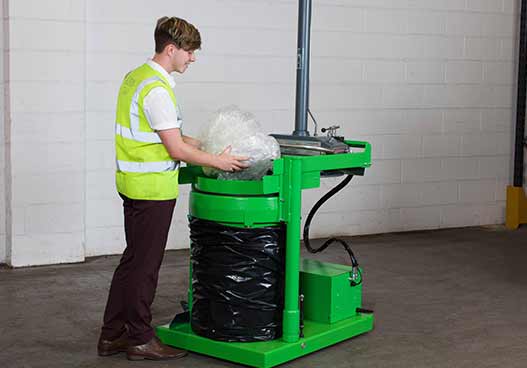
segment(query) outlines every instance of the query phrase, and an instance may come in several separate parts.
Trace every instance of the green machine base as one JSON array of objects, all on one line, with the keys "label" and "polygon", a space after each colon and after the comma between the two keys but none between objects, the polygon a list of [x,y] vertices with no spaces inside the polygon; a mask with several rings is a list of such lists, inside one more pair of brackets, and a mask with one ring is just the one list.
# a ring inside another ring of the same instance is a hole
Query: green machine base
[{"label": "green machine base", "polygon": [[164,343],[176,347],[230,361],[260,368],[272,367],[303,356],[358,335],[371,331],[373,327],[373,314],[359,313],[356,308],[361,308],[362,284],[351,286],[350,281],[352,268],[350,266],[335,264],[309,259],[302,259],[300,263],[300,289],[304,299],[303,305],[304,317],[303,337],[294,342],[287,342],[280,339],[262,342],[222,342],[196,335],[192,330],[189,323],[180,323],[172,326],[166,325],[157,327],[157,334]]},{"label": "green machine base", "polygon": [[303,356],[358,335],[365,333],[373,329],[373,314],[358,314],[357,316],[331,324],[319,323],[305,320],[304,337],[293,343],[285,342],[279,339],[271,341],[242,343],[234,342],[221,342],[198,336],[191,331],[189,323],[183,323],[170,330],[168,325],[157,327],[157,334],[163,343],[198,353],[250,366],[261,368],[269,368]]}]

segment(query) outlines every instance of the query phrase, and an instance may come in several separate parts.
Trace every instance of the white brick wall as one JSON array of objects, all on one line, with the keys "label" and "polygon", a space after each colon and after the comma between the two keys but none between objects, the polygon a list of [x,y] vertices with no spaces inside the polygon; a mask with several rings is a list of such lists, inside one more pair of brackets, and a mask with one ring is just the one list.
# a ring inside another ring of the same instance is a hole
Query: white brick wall
[{"label": "white brick wall", "polygon": [[6,170],[5,165],[5,136],[4,132],[5,128],[5,86],[5,81],[4,70],[5,64],[4,60],[5,56],[5,49],[4,44],[6,31],[4,27],[5,4],[5,0],[0,0],[0,70],[0,264],[6,262],[6,212],[5,189],[5,184],[6,178],[5,174]]},{"label": "white brick wall", "polygon": [[[15,265],[78,261],[87,256],[122,252],[124,245],[120,199],[114,191],[113,125],[117,90],[124,74],[146,60],[153,52],[153,26],[158,16],[177,15],[192,21],[202,32],[203,46],[197,55],[198,61],[183,75],[177,77],[178,98],[182,105],[187,135],[196,135],[215,109],[232,103],[255,113],[266,132],[289,133],[294,126],[294,111],[297,9],[297,0],[243,0],[157,1],[147,4],[138,0],[55,0],[47,2],[32,0],[3,0],[9,2],[10,52],[11,163],[12,187],[12,255]],[[373,143],[373,166],[321,210],[311,228],[312,236],[347,235],[499,223],[504,221],[505,188],[511,175],[516,35],[519,0],[313,0],[311,87],[311,109],[321,126],[339,123],[344,136]],[[186,219],[188,188],[183,187],[169,238],[169,249],[189,246]],[[338,180],[326,179],[321,188],[304,192],[304,213]],[[7,232],[0,226],[0,242]]]},{"label": "white brick wall", "polygon": [[[330,201],[321,211],[327,215],[311,227],[313,236],[331,235],[330,229],[341,225],[352,234],[462,226],[504,222],[504,191],[511,173],[513,122],[512,113],[515,77],[515,54],[518,1],[477,0],[457,1],[315,1],[314,14],[319,6],[331,9],[342,17],[348,12],[353,15],[355,29],[331,32],[314,16],[312,51],[314,62],[323,57],[336,64],[343,60],[353,66],[352,75],[362,63],[362,77],[340,83],[324,82],[323,71],[318,74],[322,87],[312,82],[311,105],[320,122],[341,122],[345,136],[367,140],[373,143],[374,159],[372,168],[366,171],[366,177],[355,179],[355,188],[345,189],[351,193],[363,185],[377,189],[380,196],[380,207],[366,209],[350,205],[348,211],[340,211]],[[304,202],[304,214],[325,190],[321,189],[307,195],[312,200]],[[350,221],[337,216],[368,219],[373,223],[349,227]],[[366,196],[373,206],[379,204],[377,197]],[[322,88],[324,97],[319,97],[316,90]],[[332,68],[325,72],[334,80]],[[323,105],[316,102],[322,98],[329,103]],[[342,92],[350,101],[343,102]],[[364,15],[357,16],[357,9]]]},{"label": "white brick wall", "polygon": [[27,0],[9,1],[9,83],[11,123],[10,128],[10,163],[11,209],[10,220],[12,224],[10,263],[14,266],[83,261],[85,256],[84,246],[85,218],[85,59],[85,1],[55,0],[47,3]]}]

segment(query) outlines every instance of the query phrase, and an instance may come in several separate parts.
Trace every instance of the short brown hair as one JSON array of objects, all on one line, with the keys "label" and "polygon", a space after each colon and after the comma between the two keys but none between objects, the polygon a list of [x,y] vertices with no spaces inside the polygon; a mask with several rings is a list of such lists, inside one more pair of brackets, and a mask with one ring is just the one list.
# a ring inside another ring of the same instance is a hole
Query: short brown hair
[{"label": "short brown hair", "polygon": [[175,17],[161,17],[157,22],[154,34],[155,44],[155,53],[161,53],[168,44],[172,44],[181,49],[188,51],[199,49],[201,45],[201,39],[200,34],[197,28],[183,19]]}]

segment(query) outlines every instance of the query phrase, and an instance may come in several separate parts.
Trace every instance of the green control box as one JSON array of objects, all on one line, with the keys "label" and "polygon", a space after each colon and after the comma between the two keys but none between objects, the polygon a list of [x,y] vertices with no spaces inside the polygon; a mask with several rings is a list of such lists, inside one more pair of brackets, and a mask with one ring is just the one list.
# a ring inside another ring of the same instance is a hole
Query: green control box
[{"label": "green control box", "polygon": [[310,259],[302,259],[300,263],[300,292],[304,297],[303,306],[304,314],[304,318],[311,321],[325,323],[334,323],[351,317],[357,315],[356,309],[361,307],[362,299],[362,284],[351,286],[352,266],[322,262]]}]

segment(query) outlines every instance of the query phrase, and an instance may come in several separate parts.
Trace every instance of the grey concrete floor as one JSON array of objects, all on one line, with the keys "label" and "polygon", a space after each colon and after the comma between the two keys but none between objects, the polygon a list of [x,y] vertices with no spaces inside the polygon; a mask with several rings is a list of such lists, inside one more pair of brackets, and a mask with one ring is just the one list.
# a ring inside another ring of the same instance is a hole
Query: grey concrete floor
[{"label": "grey concrete floor", "polygon": [[[375,310],[375,329],[371,332],[283,365],[289,367],[481,367],[527,367],[527,227],[511,233],[498,226],[389,234],[349,238],[364,271],[364,306]],[[96,355],[95,347],[110,280],[119,257],[114,256],[93,258],[82,264],[16,269],[0,269],[0,367],[106,367],[239,367],[232,363],[194,354],[176,361],[154,362],[128,362],[124,354],[103,358]],[[166,324],[180,308],[179,301],[185,299],[188,250],[167,252],[161,272],[157,295],[153,306],[154,324]],[[348,264],[349,260],[341,248],[335,247],[318,256],[309,257],[332,262]]]}]

